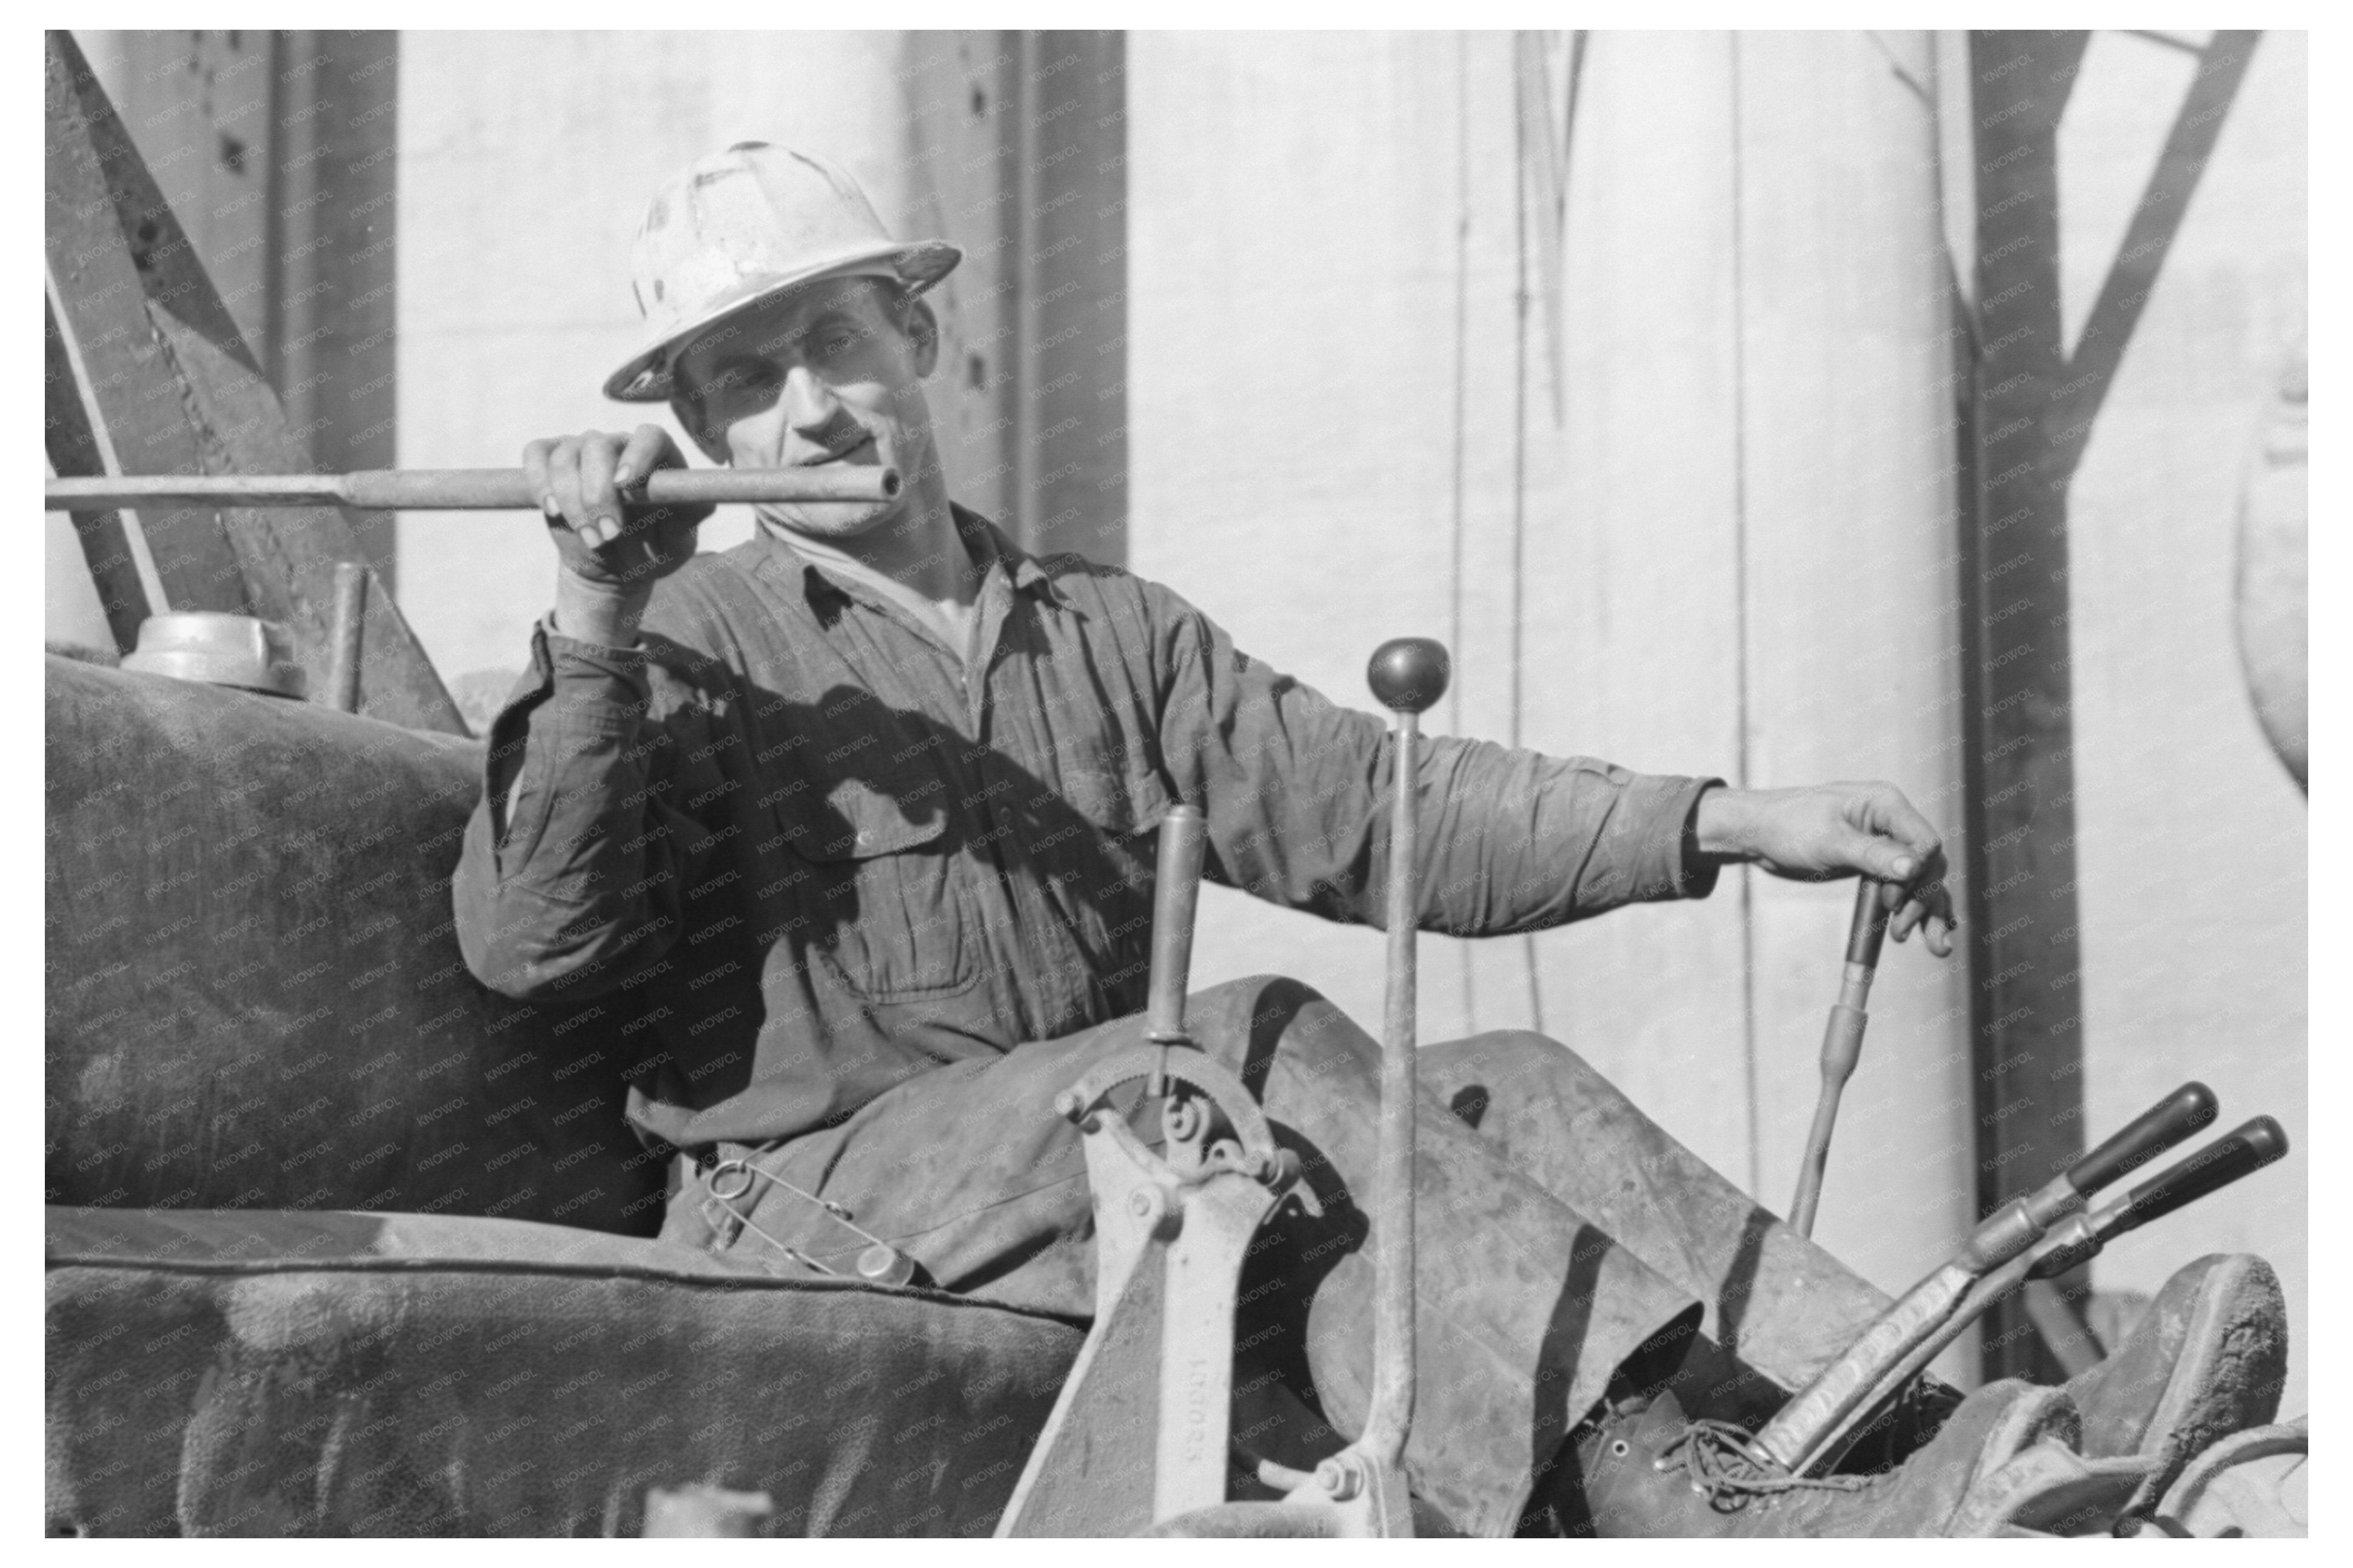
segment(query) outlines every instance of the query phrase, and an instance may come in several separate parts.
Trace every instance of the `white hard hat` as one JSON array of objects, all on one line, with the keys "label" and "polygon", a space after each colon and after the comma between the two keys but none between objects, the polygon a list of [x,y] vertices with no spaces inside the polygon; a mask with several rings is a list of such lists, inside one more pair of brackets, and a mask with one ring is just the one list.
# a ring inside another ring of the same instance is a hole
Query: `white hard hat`
[{"label": "white hard hat", "polygon": [[747,141],[695,164],[650,202],[632,251],[633,286],[649,331],[645,344],[604,384],[607,396],[622,401],[661,402],[670,396],[670,361],[679,349],[714,321],[786,290],[828,278],[865,275],[891,278],[915,293],[934,285],[961,261],[962,250],[940,240],[900,241],[890,236],[857,181],[833,162],[809,153]]}]

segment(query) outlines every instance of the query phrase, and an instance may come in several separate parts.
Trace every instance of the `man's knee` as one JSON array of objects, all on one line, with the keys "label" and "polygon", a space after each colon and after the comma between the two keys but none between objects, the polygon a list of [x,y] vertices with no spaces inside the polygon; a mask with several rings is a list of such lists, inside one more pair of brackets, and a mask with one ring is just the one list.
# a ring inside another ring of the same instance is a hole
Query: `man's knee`
[{"label": "man's knee", "polygon": [[1377,1043],[1320,993],[1300,981],[1281,976],[1252,976],[1229,981],[1193,994],[1187,1001],[1187,1027],[1198,1044],[1235,1073],[1262,1100],[1266,1077],[1279,1059],[1287,1070],[1317,1077],[1343,1068],[1344,1064],[1377,1062]]},{"label": "man's knee", "polygon": [[1503,1029],[1425,1048],[1419,1055],[1417,1066],[1423,1082],[1450,1101],[1470,1088],[1484,1087],[1491,1096],[1524,1097],[1533,1093],[1571,1093],[1590,1082],[1601,1082],[1599,1074],[1568,1046],[1533,1031]]}]

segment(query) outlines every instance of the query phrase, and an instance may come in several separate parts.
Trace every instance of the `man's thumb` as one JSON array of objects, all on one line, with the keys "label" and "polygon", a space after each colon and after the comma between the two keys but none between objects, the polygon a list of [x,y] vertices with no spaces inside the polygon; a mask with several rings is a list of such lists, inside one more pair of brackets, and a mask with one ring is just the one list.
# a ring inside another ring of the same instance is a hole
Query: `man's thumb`
[{"label": "man's thumb", "polygon": [[1918,867],[1915,858],[1900,844],[1888,839],[1858,833],[1849,842],[1850,862],[1858,871],[1880,880],[1900,883],[1907,881]]}]

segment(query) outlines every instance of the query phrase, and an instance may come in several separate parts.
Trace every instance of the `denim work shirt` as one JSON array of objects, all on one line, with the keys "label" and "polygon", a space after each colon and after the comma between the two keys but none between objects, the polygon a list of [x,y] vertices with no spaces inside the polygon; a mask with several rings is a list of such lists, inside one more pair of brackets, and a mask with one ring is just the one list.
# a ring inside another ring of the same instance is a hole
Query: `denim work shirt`
[{"label": "denim work shirt", "polygon": [[[1336,920],[1380,925],[1393,741],[1380,718],[1343,708],[1235,649],[1224,631],[1166,588],[1077,557],[1032,558],[982,518],[957,508],[958,533],[985,570],[968,662],[869,588],[818,567],[764,528],[739,548],[698,556],[656,587],[635,650],[606,650],[535,629],[530,669],[491,729],[485,782],[454,882],[456,927],[471,972],[504,995],[616,1006],[659,1040],[629,1089],[628,1115],[641,1133],[686,1150],[785,1138],[840,1118],[912,1074],[1140,1012],[1146,1001],[1156,823],[1180,800],[1205,809],[1209,879]],[[1715,879],[1686,838],[1703,779],[1637,776],[1605,763],[1433,736],[1420,766],[1422,928],[1468,936],[1541,929],[1636,901],[1704,895]]]}]

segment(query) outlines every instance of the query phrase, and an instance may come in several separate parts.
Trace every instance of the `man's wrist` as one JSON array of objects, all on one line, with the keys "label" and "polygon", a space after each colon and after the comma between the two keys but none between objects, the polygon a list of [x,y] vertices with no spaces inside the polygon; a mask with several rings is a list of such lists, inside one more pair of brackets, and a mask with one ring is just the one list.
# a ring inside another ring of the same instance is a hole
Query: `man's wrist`
[{"label": "man's wrist", "polygon": [[1703,789],[1694,806],[1689,824],[1690,846],[1698,856],[1711,863],[1744,860],[1748,853],[1747,821],[1748,793],[1718,784]]},{"label": "man's wrist", "polygon": [[636,644],[638,625],[650,596],[650,584],[617,585],[595,582],[565,569],[559,571],[552,628],[561,636],[602,647],[627,649]]}]

